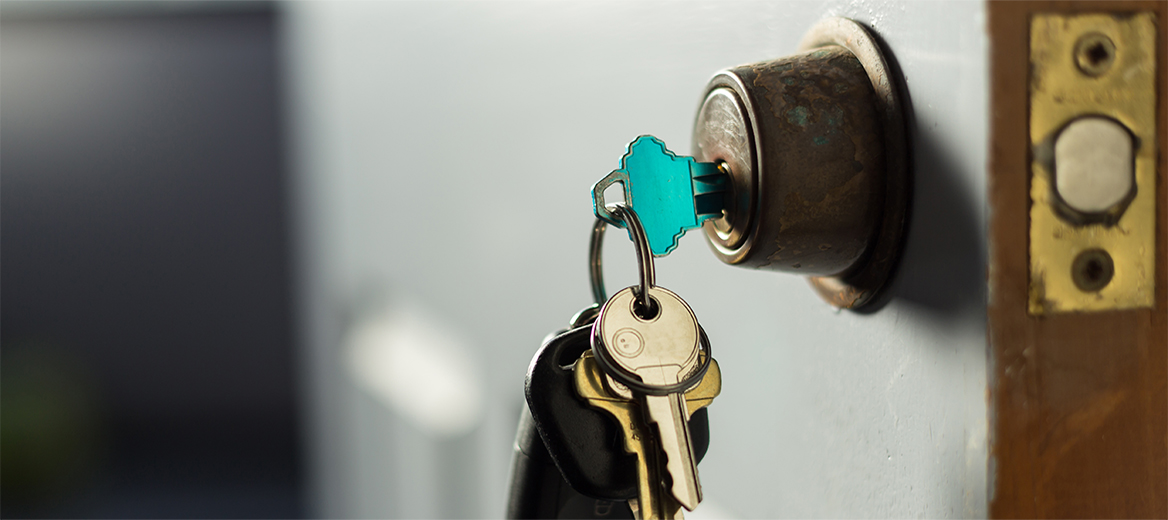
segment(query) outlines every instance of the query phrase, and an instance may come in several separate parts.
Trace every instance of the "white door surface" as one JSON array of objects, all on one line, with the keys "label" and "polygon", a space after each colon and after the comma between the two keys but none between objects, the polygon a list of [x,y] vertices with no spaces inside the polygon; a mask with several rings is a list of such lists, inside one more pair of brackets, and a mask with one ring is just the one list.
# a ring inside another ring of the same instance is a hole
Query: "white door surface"
[{"label": "white door surface", "polygon": [[[887,304],[871,313],[840,312],[823,303],[799,276],[725,266],[712,255],[701,233],[690,232],[673,254],[657,262],[657,282],[686,298],[708,333],[723,373],[723,391],[710,408],[711,447],[700,467],[706,501],[690,518],[827,517],[980,517],[986,515],[985,175],[987,100],[985,6],[977,2],[854,2],[293,2],[284,5],[291,117],[296,131],[291,148],[298,200],[299,286],[306,337],[303,354],[315,513],[329,517],[502,517],[525,370],[541,339],[590,302],[586,265],[592,214],[589,186],[616,167],[627,143],[643,133],[658,136],[678,153],[688,153],[692,122],[707,79],[721,68],[793,54],[803,33],[824,16],[848,16],[868,26],[882,39],[903,72],[913,110],[914,202],[905,252]],[[608,233],[604,259],[610,292],[635,282],[635,254],[624,233]]]}]

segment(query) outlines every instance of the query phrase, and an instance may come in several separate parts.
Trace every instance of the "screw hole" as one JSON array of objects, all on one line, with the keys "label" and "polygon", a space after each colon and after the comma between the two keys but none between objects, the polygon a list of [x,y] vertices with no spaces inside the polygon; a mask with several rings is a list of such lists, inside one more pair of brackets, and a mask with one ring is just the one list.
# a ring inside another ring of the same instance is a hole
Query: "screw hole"
[{"label": "screw hole", "polygon": [[1101,290],[1109,284],[1114,275],[1114,262],[1108,253],[1101,249],[1092,249],[1084,251],[1077,256],[1072,265],[1072,278],[1078,288],[1085,292],[1095,292]]},{"label": "screw hole", "polygon": [[1087,50],[1087,56],[1088,60],[1092,65],[1096,66],[1105,61],[1110,59],[1110,52],[1100,43],[1096,43]]},{"label": "screw hole", "polygon": [[1104,269],[1102,263],[1096,259],[1092,259],[1087,262],[1084,274],[1087,280],[1096,283],[1103,278]]},{"label": "screw hole", "polygon": [[1098,33],[1086,34],[1077,41],[1075,48],[1075,60],[1080,70],[1088,76],[1099,76],[1106,72],[1112,65],[1115,59],[1116,48],[1114,44],[1107,36]]}]

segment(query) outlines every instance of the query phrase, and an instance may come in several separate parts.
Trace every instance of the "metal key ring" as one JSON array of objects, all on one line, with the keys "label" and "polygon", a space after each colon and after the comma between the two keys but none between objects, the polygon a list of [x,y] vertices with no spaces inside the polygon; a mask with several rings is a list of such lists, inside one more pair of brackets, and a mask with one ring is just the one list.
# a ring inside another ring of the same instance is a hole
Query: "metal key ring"
[{"label": "metal key ring", "polygon": [[[640,289],[637,297],[641,305],[651,309],[654,305],[648,295],[649,288],[655,286],[655,268],[647,236],[639,218],[634,210],[622,204],[614,204],[607,207],[609,211],[624,223],[629,230],[636,249],[640,279]],[[596,303],[601,306],[608,300],[603,282],[602,261],[601,254],[606,221],[598,218],[592,229],[590,248],[590,277],[593,296]]]},{"label": "metal key ring", "polygon": [[[625,370],[611,361],[603,350],[598,352],[595,346],[597,330],[593,328],[593,357],[603,372],[635,392],[647,395],[667,395],[680,392],[684,392],[698,385],[704,378],[710,366],[712,358],[710,343],[705,331],[699,326],[699,364],[688,374],[675,384],[664,386],[652,386],[641,383],[639,375]],[[616,377],[612,374],[621,374]]]},{"label": "metal key ring", "polygon": [[590,255],[589,270],[592,294],[595,302],[598,307],[603,306],[607,300],[607,296],[603,280],[602,250],[604,234],[607,226],[607,222],[601,218],[597,218],[592,229],[589,254]]}]

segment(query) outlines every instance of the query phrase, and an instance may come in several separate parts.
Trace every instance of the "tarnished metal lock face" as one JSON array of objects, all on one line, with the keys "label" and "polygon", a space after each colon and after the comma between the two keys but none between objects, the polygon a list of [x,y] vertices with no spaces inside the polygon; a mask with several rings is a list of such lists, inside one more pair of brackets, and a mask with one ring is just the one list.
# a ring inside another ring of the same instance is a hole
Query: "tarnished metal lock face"
[{"label": "tarnished metal lock face", "polygon": [[732,189],[723,218],[709,221],[704,228],[717,257],[729,264],[809,275],[819,294],[836,307],[855,308],[870,302],[888,280],[900,251],[908,200],[908,157],[902,104],[897,85],[875,41],[863,27],[850,20],[833,17],[818,24],[805,37],[799,54],[771,61],[740,66],[717,73],[709,83],[695,122],[692,151],[699,162],[725,162],[731,172]]}]

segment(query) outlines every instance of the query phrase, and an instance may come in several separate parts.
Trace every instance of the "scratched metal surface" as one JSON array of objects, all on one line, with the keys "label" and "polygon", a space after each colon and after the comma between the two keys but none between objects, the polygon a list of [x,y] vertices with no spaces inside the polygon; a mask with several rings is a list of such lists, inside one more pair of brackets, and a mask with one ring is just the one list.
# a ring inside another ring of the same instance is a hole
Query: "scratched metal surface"
[{"label": "scratched metal surface", "polygon": [[[585,264],[591,213],[588,187],[617,166],[626,143],[645,132],[660,137],[676,152],[688,152],[692,122],[705,81],[720,68],[792,54],[805,30],[825,15],[849,16],[870,26],[887,42],[906,77],[913,108],[916,190],[906,253],[889,302],[873,314],[839,313],[825,306],[799,276],[732,268],[719,263],[694,231],[658,267],[658,282],[686,297],[708,332],[724,374],[724,391],[710,408],[712,444],[701,469],[706,502],[690,517],[978,517],[986,514],[985,275],[986,40],[983,3],[853,1],[819,3],[293,3],[286,5],[291,117],[298,184],[301,317],[305,319],[304,375],[310,384],[313,489],[318,513],[328,516],[440,517],[501,515],[524,371],[541,338],[590,301]],[[479,369],[483,411],[469,433],[442,436],[355,385],[340,359],[345,336],[369,302],[386,296],[422,308],[473,346],[465,354]],[[604,260],[612,289],[635,283],[633,250],[624,236],[610,232]]]}]

